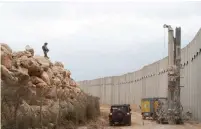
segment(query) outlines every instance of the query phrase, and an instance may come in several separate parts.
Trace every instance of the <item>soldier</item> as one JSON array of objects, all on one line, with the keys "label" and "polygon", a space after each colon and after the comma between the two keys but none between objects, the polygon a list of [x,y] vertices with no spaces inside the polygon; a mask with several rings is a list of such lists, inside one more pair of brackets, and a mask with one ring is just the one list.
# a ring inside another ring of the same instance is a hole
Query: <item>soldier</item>
[{"label": "soldier", "polygon": [[47,54],[49,51],[48,47],[47,49],[48,42],[47,44],[46,41],[42,47],[44,53],[44,57],[45,57],[49,59],[49,57],[47,55]]}]

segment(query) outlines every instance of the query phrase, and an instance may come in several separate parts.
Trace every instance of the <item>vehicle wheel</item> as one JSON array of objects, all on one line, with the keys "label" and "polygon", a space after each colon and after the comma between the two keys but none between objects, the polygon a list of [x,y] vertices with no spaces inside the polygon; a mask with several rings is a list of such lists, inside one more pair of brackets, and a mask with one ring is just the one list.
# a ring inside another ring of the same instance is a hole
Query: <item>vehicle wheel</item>
[{"label": "vehicle wheel", "polygon": [[162,119],[157,119],[156,121],[158,124],[162,124]]},{"label": "vehicle wheel", "polygon": [[142,116],[142,119],[145,120],[147,118],[144,116]]},{"label": "vehicle wheel", "polygon": [[153,120],[156,120],[158,118],[156,117],[158,116],[154,115],[152,116]]},{"label": "vehicle wheel", "polygon": [[160,124],[164,124],[165,123],[163,118],[162,120],[161,118],[160,123]]}]

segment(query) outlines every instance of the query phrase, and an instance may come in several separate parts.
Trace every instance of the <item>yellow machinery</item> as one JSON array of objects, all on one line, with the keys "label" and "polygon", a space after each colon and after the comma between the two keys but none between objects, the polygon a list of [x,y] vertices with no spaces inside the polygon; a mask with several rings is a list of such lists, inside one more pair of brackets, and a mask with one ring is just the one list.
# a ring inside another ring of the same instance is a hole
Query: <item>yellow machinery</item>
[{"label": "yellow machinery", "polygon": [[156,119],[157,115],[156,113],[159,101],[162,99],[168,99],[166,98],[159,97],[157,98],[143,98],[141,101],[141,110],[142,118],[145,119],[148,117],[150,118],[151,117],[152,119]]}]

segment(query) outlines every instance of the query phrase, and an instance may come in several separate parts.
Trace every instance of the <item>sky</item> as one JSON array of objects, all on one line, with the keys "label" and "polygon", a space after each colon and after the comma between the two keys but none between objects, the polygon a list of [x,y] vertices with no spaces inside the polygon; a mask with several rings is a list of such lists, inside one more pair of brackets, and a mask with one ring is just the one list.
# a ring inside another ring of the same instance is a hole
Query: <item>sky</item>
[{"label": "sky", "polygon": [[42,48],[41,48],[44,42],[48,42],[48,47],[50,50],[48,54],[51,61],[59,61],[64,63],[66,69],[70,70],[74,79],[78,81],[83,80],[88,80],[107,76],[120,75],[128,72],[132,72],[137,70],[148,64],[152,63],[167,56],[167,30],[163,28],[163,24],[168,24],[173,26],[171,27],[181,26],[182,40],[182,47],[188,44],[194,37],[200,28],[201,26],[201,2],[167,2],[165,3],[153,2],[71,2],[6,2],[0,2],[0,43],[6,43],[15,51],[24,50],[26,45],[33,47],[36,55],[43,55]]}]

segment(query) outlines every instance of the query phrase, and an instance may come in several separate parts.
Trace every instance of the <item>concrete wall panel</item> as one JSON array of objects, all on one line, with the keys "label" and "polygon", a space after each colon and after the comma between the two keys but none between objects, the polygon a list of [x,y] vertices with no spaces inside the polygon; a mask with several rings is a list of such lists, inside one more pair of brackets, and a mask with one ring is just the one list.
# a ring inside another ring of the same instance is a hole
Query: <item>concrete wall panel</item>
[{"label": "concrete wall panel", "polygon": [[126,103],[125,102],[125,93],[126,95],[124,84],[123,84],[125,81],[125,76],[123,75],[119,77],[120,83],[119,81],[119,86],[120,90],[119,88],[120,92],[119,91],[120,95],[119,93],[120,99],[119,97],[120,100],[120,104]]},{"label": "concrete wall panel", "polygon": [[135,91],[136,95],[135,93],[135,101],[138,106],[141,102],[141,98],[145,97],[144,96],[143,92],[143,88],[141,79],[142,75],[142,70],[139,70],[135,72],[135,87],[134,85],[135,89],[136,93]]},{"label": "concrete wall panel", "polygon": [[158,62],[158,74],[157,72],[158,76],[158,82],[159,80],[158,85],[158,97],[167,97],[168,85],[167,70],[168,64],[167,66],[168,62],[168,58],[165,58],[159,61]]}]

